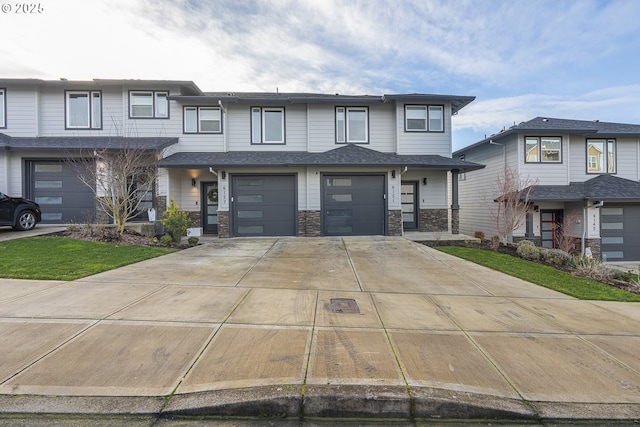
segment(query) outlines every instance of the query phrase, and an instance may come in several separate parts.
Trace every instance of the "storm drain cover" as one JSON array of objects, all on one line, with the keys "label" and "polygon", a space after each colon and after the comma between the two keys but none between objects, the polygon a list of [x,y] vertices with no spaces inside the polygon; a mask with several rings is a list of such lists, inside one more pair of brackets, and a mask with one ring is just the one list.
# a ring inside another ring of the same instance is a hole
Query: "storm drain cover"
[{"label": "storm drain cover", "polygon": [[331,311],[335,313],[354,314],[360,314],[359,308],[355,299],[345,298],[331,298],[330,303]]}]

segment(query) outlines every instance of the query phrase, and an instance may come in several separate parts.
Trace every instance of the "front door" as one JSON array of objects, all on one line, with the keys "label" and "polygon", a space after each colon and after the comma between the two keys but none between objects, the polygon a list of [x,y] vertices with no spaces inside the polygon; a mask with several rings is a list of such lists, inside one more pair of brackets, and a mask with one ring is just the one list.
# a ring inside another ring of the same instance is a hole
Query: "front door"
[{"label": "front door", "polygon": [[418,227],[418,210],[417,206],[418,198],[418,182],[414,181],[403,181],[401,184],[401,203],[403,226],[403,230],[416,230]]},{"label": "front door", "polygon": [[563,210],[541,210],[541,246],[547,248],[557,248],[557,233],[559,232],[562,225]]},{"label": "front door", "polygon": [[203,230],[204,234],[218,234],[218,182],[202,182],[202,200],[201,205],[203,210],[202,214],[203,222]]}]

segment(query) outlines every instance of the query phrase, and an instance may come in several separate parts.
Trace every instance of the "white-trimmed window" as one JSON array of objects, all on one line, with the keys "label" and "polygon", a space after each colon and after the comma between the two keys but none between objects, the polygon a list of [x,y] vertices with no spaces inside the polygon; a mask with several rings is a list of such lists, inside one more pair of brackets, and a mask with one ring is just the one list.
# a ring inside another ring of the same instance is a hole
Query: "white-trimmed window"
[{"label": "white-trimmed window", "polygon": [[0,88],[0,128],[6,128],[6,91],[4,88]]},{"label": "white-trimmed window", "polygon": [[285,144],[285,109],[278,107],[251,107],[251,126],[252,144]]},{"label": "white-trimmed window", "polygon": [[130,118],[169,118],[169,105],[167,97],[170,94],[166,91],[129,91],[129,114]]},{"label": "white-trimmed window", "polygon": [[616,173],[616,139],[587,139],[587,146],[586,144],[587,173]]},{"label": "white-trimmed window", "polygon": [[221,110],[219,107],[184,107],[184,133],[222,133]]},{"label": "white-trimmed window", "polygon": [[533,137],[529,136],[525,138],[525,163],[562,163],[562,137]]},{"label": "white-trimmed window", "polygon": [[336,118],[335,122],[336,130],[336,143],[368,143],[368,138],[369,134],[368,127],[368,107],[336,107]]},{"label": "white-trimmed window", "polygon": [[66,129],[102,129],[102,100],[100,91],[65,91]]},{"label": "white-trimmed window", "polygon": [[405,132],[444,132],[444,106],[440,105],[405,105]]}]

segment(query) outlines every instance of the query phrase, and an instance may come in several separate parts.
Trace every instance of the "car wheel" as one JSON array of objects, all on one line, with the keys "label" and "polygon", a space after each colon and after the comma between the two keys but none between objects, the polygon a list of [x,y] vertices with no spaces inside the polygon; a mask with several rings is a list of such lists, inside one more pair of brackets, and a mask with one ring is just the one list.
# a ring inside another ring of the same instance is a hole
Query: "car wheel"
[{"label": "car wheel", "polygon": [[15,224],[14,229],[24,231],[33,229],[36,225],[36,221],[35,214],[31,211],[26,210],[21,212],[18,217]]}]

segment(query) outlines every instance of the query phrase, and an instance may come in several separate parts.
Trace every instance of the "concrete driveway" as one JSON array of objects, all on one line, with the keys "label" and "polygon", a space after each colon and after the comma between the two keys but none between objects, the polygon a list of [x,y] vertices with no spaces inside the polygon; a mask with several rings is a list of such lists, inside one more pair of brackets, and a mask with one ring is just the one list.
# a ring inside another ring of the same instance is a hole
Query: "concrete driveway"
[{"label": "concrete driveway", "polygon": [[640,304],[581,301],[470,263],[402,238],[365,237],[361,238],[281,238],[221,240],[72,282],[0,280],[0,412],[266,415],[309,416],[371,416],[413,419],[422,417],[560,419],[640,419]]}]

